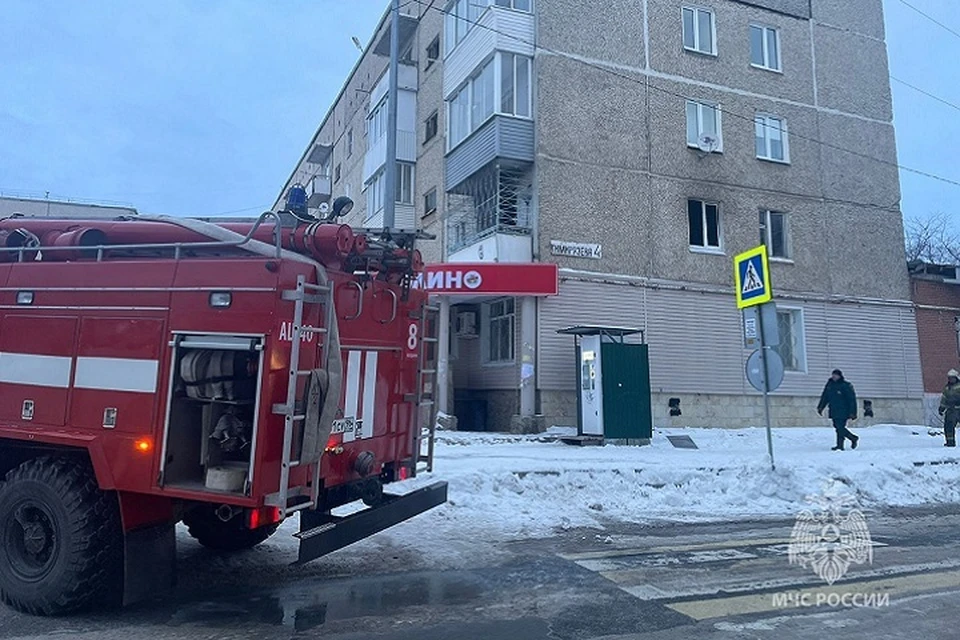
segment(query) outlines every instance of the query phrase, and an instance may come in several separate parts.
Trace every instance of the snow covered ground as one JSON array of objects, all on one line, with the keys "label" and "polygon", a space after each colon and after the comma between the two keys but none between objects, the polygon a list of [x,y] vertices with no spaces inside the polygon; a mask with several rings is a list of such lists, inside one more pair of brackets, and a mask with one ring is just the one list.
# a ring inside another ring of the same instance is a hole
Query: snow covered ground
[{"label": "snow covered ground", "polygon": [[[550,439],[561,431],[555,429],[544,436],[439,432],[434,474],[391,486],[391,491],[404,492],[441,478],[449,482],[449,503],[374,537],[369,543],[413,550],[418,548],[453,559],[467,553],[496,553],[496,545],[505,541],[549,536],[561,530],[577,527],[603,528],[613,522],[734,520],[755,517],[792,517],[806,506],[806,497],[829,491],[855,494],[864,509],[960,502],[960,450],[943,448],[943,436],[924,427],[886,425],[855,429],[861,438],[858,450],[830,451],[835,436],[831,427],[773,430],[776,470],[770,470],[764,429],[657,429],[651,446],[574,447]],[[290,519],[268,543],[276,551],[293,551],[297,519]],[[666,435],[690,435],[700,449],[693,450],[673,448]]]}]

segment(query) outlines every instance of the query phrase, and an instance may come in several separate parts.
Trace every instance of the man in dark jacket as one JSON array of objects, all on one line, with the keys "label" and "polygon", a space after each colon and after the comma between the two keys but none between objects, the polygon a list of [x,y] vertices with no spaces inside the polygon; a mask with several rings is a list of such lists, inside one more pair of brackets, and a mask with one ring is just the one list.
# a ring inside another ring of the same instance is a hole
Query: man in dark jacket
[{"label": "man in dark jacket", "polygon": [[845,439],[849,439],[851,443],[851,448],[855,449],[858,444],[859,437],[850,432],[846,427],[847,421],[857,417],[857,404],[855,391],[852,385],[846,381],[840,369],[834,369],[823,391],[816,411],[821,415],[824,408],[829,407],[829,414],[836,431],[836,446],[831,449],[843,451]]}]

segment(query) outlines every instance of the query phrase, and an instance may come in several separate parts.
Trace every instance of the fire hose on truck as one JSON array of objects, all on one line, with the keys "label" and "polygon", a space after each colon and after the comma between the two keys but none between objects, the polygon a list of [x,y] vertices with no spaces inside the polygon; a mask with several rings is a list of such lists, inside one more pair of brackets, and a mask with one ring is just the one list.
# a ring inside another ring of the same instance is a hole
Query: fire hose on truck
[{"label": "fire hose on truck", "polygon": [[[229,222],[142,216],[100,220],[12,217],[0,220],[0,531],[0,598],[16,609],[38,615],[60,614],[99,605],[132,603],[175,586],[175,525],[181,521],[202,545],[224,551],[244,550],[268,539],[285,519],[299,514],[299,563],[311,561],[446,502],[447,483],[437,482],[401,496],[385,492],[384,486],[433,469],[438,310],[413,283],[424,266],[415,246],[419,232],[359,229],[335,223],[338,213],[353,203],[340,197],[327,220],[311,219],[303,210],[267,212],[255,220]],[[338,517],[333,510],[358,500],[367,508]]]}]

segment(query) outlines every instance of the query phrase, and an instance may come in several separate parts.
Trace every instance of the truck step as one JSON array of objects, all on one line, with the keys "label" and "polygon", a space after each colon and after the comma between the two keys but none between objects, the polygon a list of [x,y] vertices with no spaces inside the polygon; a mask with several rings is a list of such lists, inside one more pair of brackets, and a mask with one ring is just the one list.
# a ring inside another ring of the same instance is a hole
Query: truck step
[{"label": "truck step", "polygon": [[437,482],[405,495],[384,494],[381,504],[341,517],[333,516],[326,513],[309,510],[300,511],[301,531],[295,535],[300,541],[299,557],[296,564],[302,564],[351,544],[442,504],[447,501],[447,482]]}]

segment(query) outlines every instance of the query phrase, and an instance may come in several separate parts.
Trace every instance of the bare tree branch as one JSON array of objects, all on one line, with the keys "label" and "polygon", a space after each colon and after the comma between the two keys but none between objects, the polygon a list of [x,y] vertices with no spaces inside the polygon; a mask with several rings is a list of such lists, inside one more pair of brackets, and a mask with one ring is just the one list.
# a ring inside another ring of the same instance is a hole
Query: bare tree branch
[{"label": "bare tree branch", "polygon": [[941,212],[924,218],[913,218],[905,221],[905,234],[906,250],[908,261],[920,261],[937,264],[948,264],[953,265],[960,264],[960,235],[955,232],[946,215]]}]

